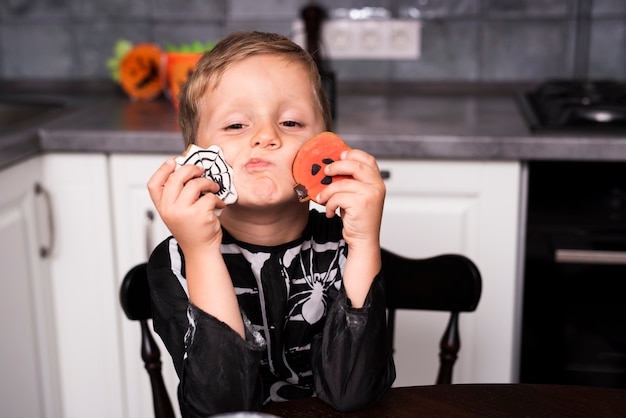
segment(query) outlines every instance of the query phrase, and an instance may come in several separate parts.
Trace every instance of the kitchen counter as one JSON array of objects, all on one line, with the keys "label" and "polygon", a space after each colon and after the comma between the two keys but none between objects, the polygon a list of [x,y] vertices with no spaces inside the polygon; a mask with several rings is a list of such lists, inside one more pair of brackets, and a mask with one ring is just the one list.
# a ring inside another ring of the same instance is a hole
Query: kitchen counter
[{"label": "kitchen counter", "polygon": [[[334,129],[351,146],[362,149],[380,158],[423,159],[514,160],[575,160],[626,161],[626,133],[620,136],[571,134],[534,134],[529,131],[515,101],[515,94],[508,92],[447,91],[443,94],[433,90],[420,91],[386,90],[365,93],[341,92],[337,98],[337,117]],[[179,154],[184,148],[175,113],[171,103],[164,99],[148,102],[133,102],[119,94],[107,94],[74,104],[61,115],[15,133],[0,135],[0,167],[34,154],[44,152],[154,153]]]}]

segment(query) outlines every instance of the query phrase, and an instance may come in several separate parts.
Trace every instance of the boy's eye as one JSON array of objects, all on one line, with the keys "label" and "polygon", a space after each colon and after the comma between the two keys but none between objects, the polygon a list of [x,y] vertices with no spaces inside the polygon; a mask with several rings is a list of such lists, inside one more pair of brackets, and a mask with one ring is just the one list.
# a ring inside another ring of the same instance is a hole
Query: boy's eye
[{"label": "boy's eye", "polygon": [[227,129],[231,129],[238,130],[236,129],[241,129],[245,126],[241,123],[236,123],[229,125],[225,128]]},{"label": "boy's eye", "polygon": [[292,121],[287,121],[283,122],[283,125],[287,127],[299,127],[303,125],[298,122]]}]

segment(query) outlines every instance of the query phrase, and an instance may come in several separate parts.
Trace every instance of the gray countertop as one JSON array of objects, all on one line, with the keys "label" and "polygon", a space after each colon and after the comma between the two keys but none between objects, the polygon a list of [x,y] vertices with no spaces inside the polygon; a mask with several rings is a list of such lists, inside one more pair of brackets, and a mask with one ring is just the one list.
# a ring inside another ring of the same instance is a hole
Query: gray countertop
[{"label": "gray countertop", "polygon": [[[574,134],[536,134],[529,131],[516,103],[514,94],[477,94],[473,92],[438,94],[430,92],[391,93],[383,91],[366,94],[340,94],[337,99],[337,117],[334,129],[351,146],[362,149],[380,158],[426,159],[505,160],[573,160],[626,161],[626,134],[619,136]],[[133,102],[119,95],[112,94],[72,104],[63,113],[15,132],[0,135],[0,167],[37,153],[48,152],[162,153],[175,155],[181,153],[184,147],[173,106],[164,99],[148,102]]]}]

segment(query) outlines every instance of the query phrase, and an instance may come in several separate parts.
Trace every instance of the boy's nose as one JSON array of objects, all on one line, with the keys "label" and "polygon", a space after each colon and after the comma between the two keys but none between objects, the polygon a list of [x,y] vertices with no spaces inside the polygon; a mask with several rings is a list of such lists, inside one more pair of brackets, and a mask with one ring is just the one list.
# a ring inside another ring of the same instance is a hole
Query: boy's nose
[{"label": "boy's nose", "polygon": [[278,135],[274,129],[269,128],[265,128],[252,138],[252,145],[256,147],[259,146],[265,148],[278,148],[280,145],[280,139]]}]

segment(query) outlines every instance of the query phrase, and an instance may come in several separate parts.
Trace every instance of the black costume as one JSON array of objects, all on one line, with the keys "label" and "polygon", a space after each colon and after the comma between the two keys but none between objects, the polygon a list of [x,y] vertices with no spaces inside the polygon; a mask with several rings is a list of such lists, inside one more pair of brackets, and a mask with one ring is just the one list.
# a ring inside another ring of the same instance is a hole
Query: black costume
[{"label": "black costume", "polygon": [[377,274],[362,309],[352,308],[342,285],[342,275],[348,249],[341,235],[342,223],[339,217],[329,218],[313,209],[310,213],[308,224],[300,239],[274,247],[264,247],[236,241],[224,229],[221,250],[235,288],[246,331],[245,341],[228,326],[190,303],[187,292],[183,254],[174,238],[168,238],[157,247],[150,259],[148,269],[152,297],[154,325],[169,351],[180,380],[178,395],[183,417],[198,417],[226,411],[257,410],[266,402],[317,396],[339,410],[346,411],[366,407],[381,397],[395,379],[395,370],[391,354],[385,342],[385,301],[382,277]]}]

